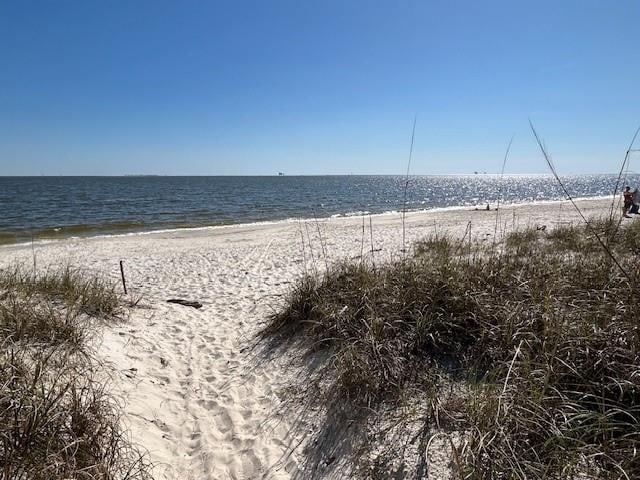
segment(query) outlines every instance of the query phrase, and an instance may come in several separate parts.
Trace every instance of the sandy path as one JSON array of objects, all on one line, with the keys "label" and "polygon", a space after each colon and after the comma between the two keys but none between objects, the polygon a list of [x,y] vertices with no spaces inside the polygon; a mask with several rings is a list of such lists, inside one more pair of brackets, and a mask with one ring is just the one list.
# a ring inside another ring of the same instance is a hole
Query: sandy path
[{"label": "sandy path", "polygon": [[[110,363],[114,371],[114,389],[121,396],[134,440],[148,449],[156,466],[156,478],[181,479],[287,479],[297,472],[303,432],[291,430],[294,420],[283,416],[278,409],[291,374],[284,361],[258,365],[248,350],[258,329],[289,287],[306,269],[322,269],[325,262],[357,256],[362,251],[371,256],[371,238],[367,216],[363,244],[362,217],[303,222],[281,222],[264,225],[250,225],[136,235],[65,240],[34,244],[38,269],[69,264],[106,275],[119,282],[118,260],[124,259],[128,283],[133,296],[142,296],[141,306],[132,310],[130,321],[106,330],[99,351]],[[407,243],[438,230],[462,237],[470,222],[473,238],[491,240],[495,227],[495,212],[452,210],[407,215]],[[578,218],[567,202],[504,208],[499,225],[507,230],[526,225],[554,225]],[[402,230],[399,215],[373,216],[374,254],[378,262],[401,254]],[[32,246],[26,245],[0,247],[0,267],[19,262],[32,265]],[[604,213],[608,202],[600,200],[580,201],[587,215]],[[172,297],[203,302],[201,310],[165,302]]]}]

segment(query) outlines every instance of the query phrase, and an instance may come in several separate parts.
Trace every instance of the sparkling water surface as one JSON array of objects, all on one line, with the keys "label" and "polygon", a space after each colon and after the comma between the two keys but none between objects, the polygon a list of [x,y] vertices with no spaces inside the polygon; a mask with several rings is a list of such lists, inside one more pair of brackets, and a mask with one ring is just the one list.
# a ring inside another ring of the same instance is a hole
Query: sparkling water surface
[{"label": "sparkling water surface", "polygon": [[[129,177],[0,177],[0,243],[11,243],[38,238],[132,232],[172,228],[195,227],[287,219],[395,211],[402,210],[405,176],[325,176],[193,177],[133,176]],[[498,201],[512,203],[563,199],[564,195],[555,178],[547,175],[468,175],[464,176],[411,176],[407,190],[407,210],[413,210],[457,206],[482,206]],[[561,178],[573,197],[592,197],[612,194],[617,175],[575,175]],[[640,175],[634,175],[625,181],[634,186],[640,184]]]}]

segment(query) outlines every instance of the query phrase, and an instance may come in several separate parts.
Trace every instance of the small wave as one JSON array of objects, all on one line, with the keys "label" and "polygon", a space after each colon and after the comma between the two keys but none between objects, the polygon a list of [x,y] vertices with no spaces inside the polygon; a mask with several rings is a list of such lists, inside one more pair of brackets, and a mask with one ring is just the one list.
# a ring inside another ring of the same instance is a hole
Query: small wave
[{"label": "small wave", "polygon": [[[339,213],[331,215],[330,218],[341,218],[348,217],[363,216],[372,214],[373,213],[367,210],[366,210],[364,211],[356,211],[343,213]],[[384,212],[379,212],[382,213]]]}]

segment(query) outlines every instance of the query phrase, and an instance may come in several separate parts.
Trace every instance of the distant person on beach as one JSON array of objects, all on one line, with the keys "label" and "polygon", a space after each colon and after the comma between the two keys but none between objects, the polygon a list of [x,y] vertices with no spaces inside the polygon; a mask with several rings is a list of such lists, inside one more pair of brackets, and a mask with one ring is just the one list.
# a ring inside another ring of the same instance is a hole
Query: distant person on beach
[{"label": "distant person on beach", "polygon": [[640,213],[640,189],[636,187],[634,191],[632,193],[632,204],[629,213],[639,215]]},{"label": "distant person on beach", "polygon": [[625,188],[623,194],[623,216],[626,218],[632,218],[628,214],[628,212],[633,203],[633,192],[632,194],[631,189],[629,186],[625,186]]}]

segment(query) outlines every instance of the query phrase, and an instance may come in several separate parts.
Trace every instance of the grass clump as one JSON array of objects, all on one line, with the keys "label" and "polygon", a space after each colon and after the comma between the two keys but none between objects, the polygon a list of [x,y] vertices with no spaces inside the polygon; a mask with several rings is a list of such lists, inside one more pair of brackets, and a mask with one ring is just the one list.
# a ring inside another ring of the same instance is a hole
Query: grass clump
[{"label": "grass clump", "polygon": [[134,448],[121,427],[116,403],[106,390],[99,364],[93,357],[87,344],[97,317],[106,322],[121,312],[121,302],[109,284],[68,269],[58,272],[52,271],[37,277],[25,274],[19,268],[8,272],[0,272],[0,466],[3,479],[97,479],[110,480],[150,478],[148,463],[138,450]]},{"label": "grass clump", "polygon": [[[322,278],[306,277],[292,291],[284,307],[273,316],[263,335],[283,341],[297,339],[330,353],[332,360],[323,366],[326,393],[370,409],[397,404],[409,391],[434,399],[443,396],[434,380],[445,376],[465,394],[448,417],[458,419],[449,428],[463,433],[463,445],[455,454],[456,473],[466,478],[637,478],[640,472],[640,328],[637,321],[640,295],[628,279],[640,279],[640,266],[635,251],[640,228],[635,224],[612,229],[610,222],[593,220],[590,226],[566,226],[548,232],[532,229],[515,232],[494,248],[475,243],[461,251],[458,241],[441,237],[428,239],[416,245],[413,256],[377,267],[363,263],[344,263],[333,267]],[[625,271],[624,275],[601,246],[596,234],[605,241]],[[423,429],[434,431],[435,407],[431,408]]]},{"label": "grass clump", "polygon": [[42,296],[87,315],[99,317],[113,317],[119,313],[122,305],[113,284],[99,277],[86,275],[79,270],[68,267],[61,270],[52,270],[36,275],[19,268],[3,272],[0,276],[0,291],[19,293],[28,296]]}]

